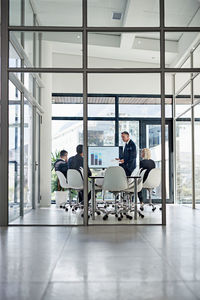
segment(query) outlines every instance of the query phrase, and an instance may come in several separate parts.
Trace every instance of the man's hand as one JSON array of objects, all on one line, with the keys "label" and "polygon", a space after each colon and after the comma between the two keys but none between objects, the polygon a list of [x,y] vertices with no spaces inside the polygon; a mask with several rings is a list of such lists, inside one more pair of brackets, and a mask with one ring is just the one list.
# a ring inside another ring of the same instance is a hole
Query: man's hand
[{"label": "man's hand", "polygon": [[120,159],[122,160],[119,160],[119,163],[123,164],[124,163],[124,159]]}]

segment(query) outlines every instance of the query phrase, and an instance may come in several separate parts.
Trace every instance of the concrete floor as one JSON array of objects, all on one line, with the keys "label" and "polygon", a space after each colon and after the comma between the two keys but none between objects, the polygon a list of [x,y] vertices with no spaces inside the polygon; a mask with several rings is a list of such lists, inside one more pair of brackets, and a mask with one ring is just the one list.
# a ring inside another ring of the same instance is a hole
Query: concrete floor
[{"label": "concrete floor", "polygon": [[0,299],[5,300],[9,299],[22,300],[60,300],[64,299],[75,300],[83,299],[94,300],[104,299],[115,300],[131,300],[135,299],[170,300],[200,299],[200,210],[194,211],[186,207],[168,206],[167,213],[167,227],[157,226],[94,226],[86,228],[82,227],[18,227],[0,228]]}]

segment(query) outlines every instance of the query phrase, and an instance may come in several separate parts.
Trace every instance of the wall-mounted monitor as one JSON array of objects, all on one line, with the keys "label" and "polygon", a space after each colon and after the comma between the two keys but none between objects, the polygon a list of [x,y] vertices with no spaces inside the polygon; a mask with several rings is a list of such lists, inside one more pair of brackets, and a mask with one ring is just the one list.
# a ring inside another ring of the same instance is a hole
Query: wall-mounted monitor
[{"label": "wall-mounted monitor", "polygon": [[106,146],[104,147],[89,147],[88,151],[88,155],[89,167],[92,168],[107,168],[111,166],[119,166],[119,162],[114,158],[119,158],[119,147]]}]

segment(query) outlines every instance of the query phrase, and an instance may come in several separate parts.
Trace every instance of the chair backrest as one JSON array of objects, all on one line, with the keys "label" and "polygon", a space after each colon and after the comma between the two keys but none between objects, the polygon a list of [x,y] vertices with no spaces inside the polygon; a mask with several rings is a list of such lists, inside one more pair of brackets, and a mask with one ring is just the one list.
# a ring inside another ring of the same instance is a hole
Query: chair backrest
[{"label": "chair backrest", "polygon": [[83,188],[83,179],[79,171],[78,171],[74,169],[69,169],[67,173],[67,177],[68,183],[70,187],[71,188],[79,190],[82,190]]},{"label": "chair backrest", "polygon": [[127,178],[125,172],[123,168],[119,166],[113,166],[115,167],[110,167],[106,170],[104,178],[103,185],[102,189],[108,191],[115,192],[119,192],[124,190],[128,188],[128,183]]},{"label": "chair backrest", "polygon": [[155,188],[159,186],[161,181],[161,170],[159,168],[155,168],[153,169],[149,172],[149,173],[147,178],[143,184],[143,188]]},{"label": "chair backrest", "polygon": [[69,184],[68,186],[66,178],[62,172],[58,171],[56,171],[56,174],[59,180],[60,184],[61,187],[64,188],[69,188]]}]

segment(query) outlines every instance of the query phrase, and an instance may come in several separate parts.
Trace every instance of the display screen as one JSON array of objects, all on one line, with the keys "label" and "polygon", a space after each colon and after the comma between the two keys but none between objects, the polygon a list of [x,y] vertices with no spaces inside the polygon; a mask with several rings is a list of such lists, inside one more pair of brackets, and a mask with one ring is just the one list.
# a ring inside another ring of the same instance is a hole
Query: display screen
[{"label": "display screen", "polygon": [[88,155],[89,167],[92,168],[107,168],[111,166],[118,166],[119,164],[119,162],[114,158],[119,158],[119,147],[89,147],[88,151]]}]

